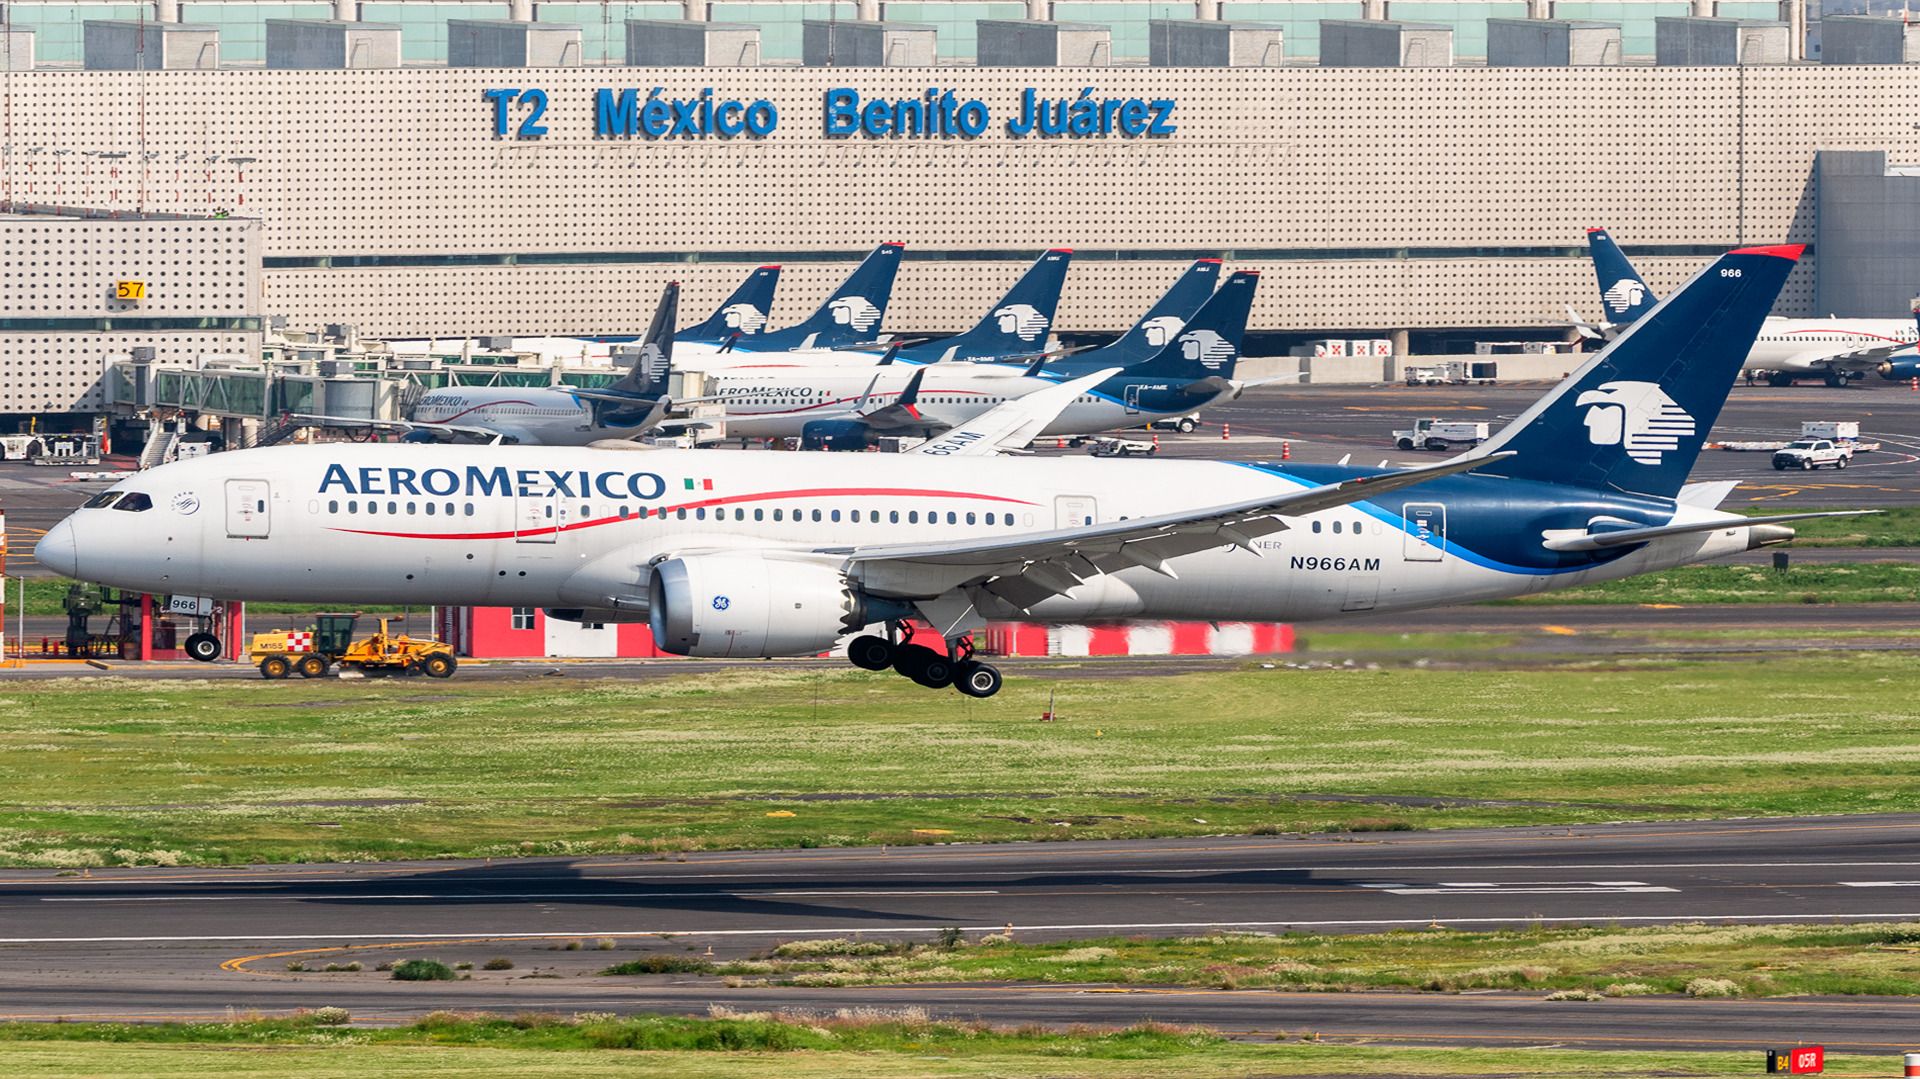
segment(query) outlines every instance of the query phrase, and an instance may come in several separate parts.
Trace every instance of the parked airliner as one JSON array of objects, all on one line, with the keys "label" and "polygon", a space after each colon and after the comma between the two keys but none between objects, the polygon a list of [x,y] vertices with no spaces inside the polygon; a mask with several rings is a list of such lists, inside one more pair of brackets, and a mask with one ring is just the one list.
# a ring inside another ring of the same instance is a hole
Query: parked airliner
[{"label": "parked airliner", "polygon": [[[1000,673],[972,655],[971,635],[992,617],[1064,622],[1140,618],[1312,620],[1519,596],[1701,561],[1792,538],[1782,522],[1819,513],[1747,518],[1716,509],[1733,485],[1684,483],[1756,333],[1802,249],[1788,246],[1733,250],[1651,311],[1481,447],[1441,464],[1406,469],[1222,461],[784,454],[448,445],[273,446],[164,465],[119,482],[51,529],[35,548],[40,564],[61,574],[143,592],[296,602],[543,606],[583,620],[647,619],[660,648],[691,656],[763,657],[820,653],[851,631],[878,626],[848,646],[854,664],[985,697],[1000,689]],[[915,641],[909,618],[934,627]]]},{"label": "parked airliner", "polygon": [[[1026,368],[998,364],[952,363],[906,368],[893,363],[867,368],[816,367],[785,370],[742,368],[707,373],[702,389],[707,398],[723,404],[729,436],[745,438],[797,437],[809,449],[865,449],[882,435],[935,435],[967,422],[999,404],[1091,371],[1127,365],[1070,404],[1040,433],[1044,436],[1080,436],[1185,415],[1240,391],[1233,378],[1257,281],[1257,273],[1237,272],[1187,320],[1169,320],[1179,331],[1157,335],[1162,343],[1148,350],[1136,350],[1132,332],[1113,346]],[[1182,280],[1213,280],[1218,263],[1197,264]]]},{"label": "parked airliner", "polygon": [[[1832,387],[1877,371],[1889,376],[1888,360],[1897,354],[1910,353],[1920,338],[1913,317],[1898,319],[1796,319],[1769,316],[1763,324],[1741,369],[1765,375],[1771,386],[1790,386],[1798,378],[1819,378]],[[1588,229],[1589,246],[1608,322],[1598,327],[1575,323],[1588,336],[1605,335],[1638,319],[1658,300],[1605,229]]]},{"label": "parked airliner", "polygon": [[675,344],[674,331],[679,285],[671,282],[664,290],[648,330],[638,346],[614,346],[616,359],[628,352],[629,371],[606,388],[556,387],[450,386],[428,392],[415,403],[406,421],[370,421],[353,418],[316,415],[297,418],[320,426],[364,426],[405,430],[407,441],[441,441],[459,437],[524,445],[585,446],[597,441],[632,438],[657,426],[671,404],[665,393]]}]

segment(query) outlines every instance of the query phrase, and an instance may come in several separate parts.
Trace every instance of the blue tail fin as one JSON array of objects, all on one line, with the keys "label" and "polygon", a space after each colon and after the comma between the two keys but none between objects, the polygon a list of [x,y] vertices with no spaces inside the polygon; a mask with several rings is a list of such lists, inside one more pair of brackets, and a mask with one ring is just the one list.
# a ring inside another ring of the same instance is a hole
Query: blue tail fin
[{"label": "blue tail fin", "polygon": [[828,348],[874,341],[879,335],[881,322],[889,302],[904,245],[897,243],[883,243],[876,248],[813,315],[800,324],[741,340],[739,348],[755,351],[786,351],[809,348]]},{"label": "blue tail fin", "polygon": [[1476,451],[1475,456],[1509,449],[1517,454],[1482,466],[1481,473],[1673,499],[1683,486],[1766,317],[1804,245],[1740,248],[1727,254],[1666,299]]},{"label": "blue tail fin", "polygon": [[1108,367],[1133,365],[1155,355],[1178,334],[1208,300],[1220,278],[1221,264],[1219,259],[1201,259],[1194,261],[1162,298],[1126,333],[1109,345],[1081,353],[1049,365],[1049,370],[1059,373],[1083,374]]},{"label": "blue tail fin", "polygon": [[676,337],[685,341],[718,344],[737,335],[744,338],[762,333],[766,327],[781,269],[777,264],[758,267],[706,320],[678,331]]},{"label": "blue tail fin", "polygon": [[627,373],[609,388],[615,392],[654,396],[666,394],[676,333],[675,328],[680,287],[679,282],[671,282],[664,289],[649,327],[637,346],[615,346],[614,355],[618,356],[632,349],[632,364]]},{"label": "blue tail fin", "polygon": [[1045,252],[976,326],[962,334],[902,350],[900,358],[906,362],[923,363],[973,359],[995,359],[1042,351],[1053,320],[1073,251],[1062,248]]},{"label": "blue tail fin", "polygon": [[1605,229],[1593,228],[1588,230],[1587,237],[1601,295],[1605,321],[1617,328],[1635,323],[1655,306],[1658,300]]},{"label": "blue tail fin", "polygon": [[1256,271],[1236,271],[1200,307],[1175,336],[1144,361],[1126,369],[1124,375],[1196,380],[1212,377],[1232,379],[1240,353],[1259,276]]}]

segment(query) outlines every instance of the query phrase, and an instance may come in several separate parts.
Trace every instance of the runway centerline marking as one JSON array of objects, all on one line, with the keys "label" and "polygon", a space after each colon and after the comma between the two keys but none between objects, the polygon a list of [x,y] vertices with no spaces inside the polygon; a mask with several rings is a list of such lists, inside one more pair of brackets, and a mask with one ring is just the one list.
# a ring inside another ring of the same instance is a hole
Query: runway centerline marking
[{"label": "runway centerline marking", "polygon": [[901,890],[816,889],[811,890],[737,891],[613,892],[492,893],[476,894],[342,894],[182,896],[42,897],[38,901],[46,903],[201,902],[254,902],[295,901],[310,902],[430,901],[434,902],[563,899],[588,900],[648,898],[734,898],[738,899],[824,897],[923,897],[1000,895],[999,889],[935,889]]},{"label": "runway centerline marking", "polygon": [[1678,893],[1678,888],[1651,885],[1636,881],[1558,882],[1534,881],[1530,882],[1456,882],[1421,885],[1394,883],[1364,883],[1359,887],[1393,895],[1446,895],[1482,897],[1490,895],[1589,894],[1655,893]]}]

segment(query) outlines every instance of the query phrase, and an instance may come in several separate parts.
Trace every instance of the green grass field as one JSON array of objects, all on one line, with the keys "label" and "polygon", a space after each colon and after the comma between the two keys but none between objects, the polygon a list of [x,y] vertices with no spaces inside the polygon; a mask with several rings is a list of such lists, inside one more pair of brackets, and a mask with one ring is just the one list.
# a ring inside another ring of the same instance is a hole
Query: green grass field
[{"label": "green grass field", "polygon": [[1692,565],[1617,580],[1550,591],[1500,603],[1518,605],[1597,604],[1848,604],[1894,602],[1920,602],[1920,563],[1892,562],[1865,562],[1797,565],[1785,572],[1758,565]]},{"label": "green grass field", "polygon": [[[664,673],[634,680],[533,676],[521,680],[252,682],[89,679],[0,685],[0,862],[49,866],[358,859],[1438,827],[1736,815],[1913,810],[1920,799],[1920,743],[1911,659],[1893,654],[1808,655],[1804,658],[1575,660],[1518,671],[1417,669],[1239,670],[1169,677],[1118,678],[1061,664],[1055,678],[1017,677],[989,702],[925,691],[896,677],[835,669]],[[1398,805],[1402,795],[1459,800],[1443,808]],[[1378,795],[1377,803],[1315,800],[1324,793]],[[1061,721],[1037,721],[1054,692]]]},{"label": "green grass field", "polygon": [[[702,1019],[524,1016],[510,1019],[441,1014],[397,1030],[331,1026],[305,1019],[196,1024],[0,1024],[0,1051],[8,1076],[202,1076],[343,1079],[401,1076],[634,1077],[745,1079],[838,1079],[843,1076],[1035,1079],[1214,1079],[1234,1076],[1401,1077],[1496,1076],[1500,1079],[1704,1077],[1754,1074],[1758,1054],[1375,1047],[1319,1044],[1308,1031],[1282,1032],[1274,1044],[1235,1043],[1203,1031],[1154,1025],[1061,1033],[866,1015],[805,1016],[749,1015]],[[1892,1074],[1899,1057],[1828,1056],[1826,1074],[1851,1079]]]},{"label": "green grass field", "polygon": [[[671,956],[685,973],[720,974],[732,985],[850,986],[940,982],[1005,981],[1054,984],[1101,983],[1332,992],[1383,989],[1453,992],[1475,990],[1581,991],[1606,996],[1673,994],[1757,997],[1793,995],[1920,995],[1920,924],[1695,926],[1532,928],[1517,931],[1471,932],[1441,929],[1346,935],[1228,933],[1168,939],[1134,937],[1028,944],[993,936],[955,947],[912,941],[811,939],[786,943],[763,955],[733,962]],[[659,956],[609,967],[607,975],[653,973]]]}]

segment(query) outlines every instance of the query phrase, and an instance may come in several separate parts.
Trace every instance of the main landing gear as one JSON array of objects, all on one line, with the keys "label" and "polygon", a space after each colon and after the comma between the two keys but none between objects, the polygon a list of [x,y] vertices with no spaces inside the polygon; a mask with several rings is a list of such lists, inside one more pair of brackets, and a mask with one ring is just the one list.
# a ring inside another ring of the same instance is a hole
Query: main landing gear
[{"label": "main landing gear", "polygon": [[934,689],[952,687],[969,697],[990,698],[1000,690],[1004,679],[997,668],[974,659],[971,638],[960,638],[950,643],[950,655],[913,642],[910,627],[898,642],[888,639],[901,628],[890,624],[888,637],[864,635],[850,643],[848,658],[857,667],[872,671],[892,669],[920,685]]}]

